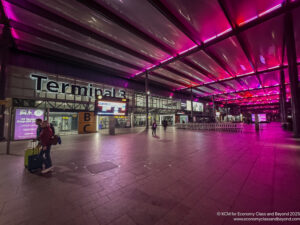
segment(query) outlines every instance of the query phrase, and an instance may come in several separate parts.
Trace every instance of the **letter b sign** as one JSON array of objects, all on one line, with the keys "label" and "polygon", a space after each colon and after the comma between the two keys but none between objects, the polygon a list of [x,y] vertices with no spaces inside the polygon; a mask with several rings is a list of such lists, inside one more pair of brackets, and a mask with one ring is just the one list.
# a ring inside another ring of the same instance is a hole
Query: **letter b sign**
[{"label": "letter b sign", "polygon": [[84,113],[84,121],[87,122],[91,120],[91,116],[90,113]]}]

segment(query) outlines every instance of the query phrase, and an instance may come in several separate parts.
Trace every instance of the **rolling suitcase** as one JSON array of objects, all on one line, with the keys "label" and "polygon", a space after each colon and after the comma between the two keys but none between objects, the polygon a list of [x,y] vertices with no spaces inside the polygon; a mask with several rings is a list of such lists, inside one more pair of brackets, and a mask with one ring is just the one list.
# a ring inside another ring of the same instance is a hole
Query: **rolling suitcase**
[{"label": "rolling suitcase", "polygon": [[39,155],[40,151],[40,148],[36,146],[35,145],[36,142],[34,141],[33,140],[31,144],[32,146],[25,150],[24,164],[25,168],[26,168],[31,172],[33,172],[38,169],[42,169],[42,163],[41,159]]}]

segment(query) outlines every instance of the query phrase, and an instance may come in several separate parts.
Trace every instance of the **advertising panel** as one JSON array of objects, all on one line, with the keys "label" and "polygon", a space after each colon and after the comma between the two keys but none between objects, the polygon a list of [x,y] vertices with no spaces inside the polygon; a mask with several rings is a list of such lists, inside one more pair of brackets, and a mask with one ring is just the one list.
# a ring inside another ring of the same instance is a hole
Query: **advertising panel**
[{"label": "advertising panel", "polygon": [[32,139],[36,138],[36,134],[37,126],[35,123],[35,119],[40,119],[44,120],[44,110],[38,109],[18,108],[16,110],[14,128],[14,140],[19,140]]}]

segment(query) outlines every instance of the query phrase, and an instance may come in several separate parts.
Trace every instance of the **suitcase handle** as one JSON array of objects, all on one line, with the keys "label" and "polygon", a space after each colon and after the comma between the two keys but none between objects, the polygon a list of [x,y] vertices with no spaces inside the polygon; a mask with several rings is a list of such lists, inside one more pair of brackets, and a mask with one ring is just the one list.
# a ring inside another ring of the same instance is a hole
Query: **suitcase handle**
[{"label": "suitcase handle", "polygon": [[[33,154],[35,154],[35,150],[37,149],[38,150],[40,149],[36,147],[38,147],[38,145],[35,146],[35,144],[37,141],[38,140],[34,139],[33,138],[32,143]],[[37,150],[37,155],[39,153]]]}]

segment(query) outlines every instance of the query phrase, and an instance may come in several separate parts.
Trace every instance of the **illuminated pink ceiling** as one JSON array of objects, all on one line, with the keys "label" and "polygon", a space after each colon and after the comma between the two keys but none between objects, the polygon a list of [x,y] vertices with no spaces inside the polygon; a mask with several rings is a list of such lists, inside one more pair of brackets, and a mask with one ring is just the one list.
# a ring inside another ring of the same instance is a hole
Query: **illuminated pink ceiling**
[{"label": "illuminated pink ceiling", "polygon": [[204,0],[191,1],[179,0],[75,0],[2,0],[5,15],[9,20],[12,35],[17,48],[24,50],[24,44],[33,54],[35,48],[42,48],[47,56],[47,51],[68,57],[74,57],[84,62],[88,61],[100,66],[107,67],[116,72],[111,74],[118,76],[120,71],[126,78],[141,81],[145,79],[145,73],[149,71],[149,78],[151,82],[176,91],[187,92],[193,87],[193,92],[199,97],[210,98],[214,95],[216,101],[232,101],[229,103],[242,104],[272,103],[278,100],[280,77],[280,69],[284,71],[285,83],[289,85],[286,51],[282,59],[284,28],[284,7],[291,7],[294,20],[294,24],[297,60],[300,64],[300,8],[298,2],[281,0]]}]

